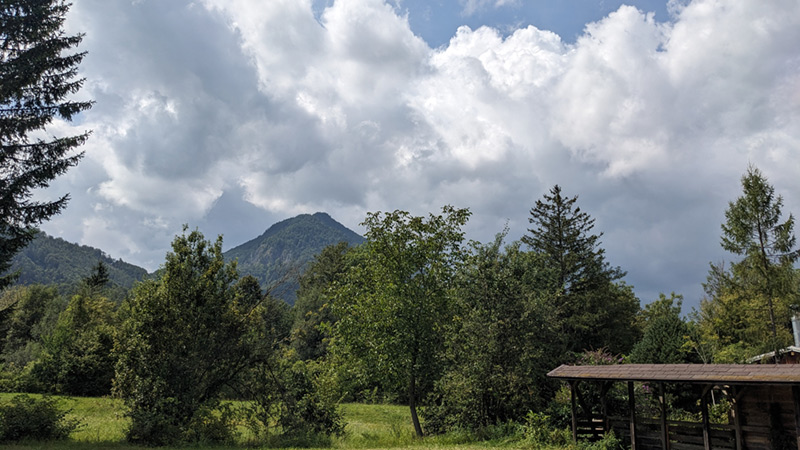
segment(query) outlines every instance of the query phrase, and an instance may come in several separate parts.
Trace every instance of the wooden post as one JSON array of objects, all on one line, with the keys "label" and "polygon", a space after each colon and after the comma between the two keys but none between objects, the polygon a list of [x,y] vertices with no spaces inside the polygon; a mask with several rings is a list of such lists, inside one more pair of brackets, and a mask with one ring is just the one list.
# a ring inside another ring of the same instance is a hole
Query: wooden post
[{"label": "wooden post", "polygon": [[[740,406],[741,391],[735,386],[731,387],[732,407],[732,412],[734,421],[735,439],[735,443],[736,445],[735,450],[743,450],[743,441]],[[797,404],[795,408],[797,412]]]},{"label": "wooden post", "polygon": [[704,450],[711,450],[710,433],[710,426],[708,410],[708,393],[714,386],[707,386],[703,388],[701,398],[701,408],[702,422],[703,434]]},{"label": "wooden post", "polygon": [[576,399],[576,390],[578,386],[578,381],[570,381],[571,401],[572,422],[571,424],[573,440],[575,442],[577,442],[577,422]]},{"label": "wooden post", "polygon": [[662,450],[669,450],[670,446],[669,441],[669,431],[667,421],[667,407],[666,403],[664,383],[659,383],[659,391],[660,413],[661,430]]},{"label": "wooden post", "polygon": [[608,411],[608,400],[607,395],[609,391],[613,384],[611,381],[607,381],[602,384],[600,392],[601,403],[603,419],[603,428],[604,433],[608,433],[610,430],[610,423]]},{"label": "wooden post", "polygon": [[792,391],[794,406],[795,426],[796,440],[799,450],[800,448],[800,386],[796,385],[792,385]]},{"label": "wooden post", "polygon": [[630,434],[631,450],[637,450],[636,433],[636,415],[635,406],[634,389],[634,385],[632,381],[628,381],[628,389],[630,416]]}]

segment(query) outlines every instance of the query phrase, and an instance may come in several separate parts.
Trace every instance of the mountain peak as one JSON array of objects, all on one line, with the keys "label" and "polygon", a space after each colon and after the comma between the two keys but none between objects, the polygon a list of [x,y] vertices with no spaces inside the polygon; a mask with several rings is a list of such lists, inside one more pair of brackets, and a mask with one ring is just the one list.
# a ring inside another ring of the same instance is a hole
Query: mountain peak
[{"label": "mountain peak", "polygon": [[344,241],[356,246],[364,241],[362,237],[338,222],[325,212],[319,212],[312,214],[303,214],[279,222],[271,226],[260,236],[223,253],[227,260],[238,260],[238,267],[240,275],[251,275],[257,278],[264,288],[269,288],[280,280],[289,278],[290,282],[276,288],[272,293],[292,304],[294,301],[298,278],[308,264],[323,248]]}]

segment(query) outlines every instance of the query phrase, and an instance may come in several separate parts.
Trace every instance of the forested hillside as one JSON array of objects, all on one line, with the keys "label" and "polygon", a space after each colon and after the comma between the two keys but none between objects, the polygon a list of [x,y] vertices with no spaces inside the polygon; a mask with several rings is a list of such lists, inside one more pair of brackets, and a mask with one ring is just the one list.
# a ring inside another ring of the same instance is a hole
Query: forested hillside
[{"label": "forested hillside", "polygon": [[365,239],[331,218],[327,213],[318,212],[312,215],[304,214],[275,224],[260,236],[223,253],[227,261],[237,260],[239,273],[243,276],[252,275],[258,280],[262,287],[270,289],[272,294],[290,304],[294,303],[298,286],[297,279],[309,262],[327,246],[343,242],[353,245],[361,244]]},{"label": "forested hillside", "polygon": [[111,283],[129,291],[137,281],[141,281],[148,273],[145,269],[120,260],[114,260],[99,249],[68,242],[60,238],[55,238],[41,231],[33,241],[13,258],[12,271],[19,271],[20,275],[16,284],[29,285],[35,284],[58,285],[64,288],[74,287],[91,274],[93,268],[101,261],[107,266],[108,274]]}]

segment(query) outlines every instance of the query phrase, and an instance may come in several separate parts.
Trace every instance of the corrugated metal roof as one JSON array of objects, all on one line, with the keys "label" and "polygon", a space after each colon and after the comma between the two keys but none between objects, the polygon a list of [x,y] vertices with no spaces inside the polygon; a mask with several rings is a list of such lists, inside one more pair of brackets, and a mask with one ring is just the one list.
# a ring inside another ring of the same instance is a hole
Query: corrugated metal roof
[{"label": "corrugated metal roof", "polygon": [[660,381],[667,382],[737,384],[800,384],[800,364],[737,365],[726,364],[622,364],[620,365],[583,366],[562,365],[548,373],[549,377],[561,379],[576,380],[639,381]]}]

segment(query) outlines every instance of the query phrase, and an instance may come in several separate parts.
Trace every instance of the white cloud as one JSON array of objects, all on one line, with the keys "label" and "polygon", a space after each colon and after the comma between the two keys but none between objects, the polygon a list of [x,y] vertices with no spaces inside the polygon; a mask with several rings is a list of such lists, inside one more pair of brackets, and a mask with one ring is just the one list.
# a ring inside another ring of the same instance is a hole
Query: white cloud
[{"label": "white cloud", "polygon": [[[98,102],[71,130],[94,129],[85,161],[52,187],[74,193],[66,214],[45,225],[46,231],[102,248],[113,255],[155,268],[182,222],[237,232],[225,242],[240,242],[263,231],[271,222],[232,226],[228,211],[264,210],[251,220],[278,220],[302,212],[324,210],[354,229],[368,211],[402,208],[421,215],[447,204],[472,207],[471,237],[488,240],[508,221],[514,238],[526,232],[528,208],[553,184],[561,184],[596,219],[611,261],[630,271],[633,285],[640,279],[651,290],[699,289],[708,261],[720,259],[719,228],[725,206],[739,193],[738,179],[750,161],[760,167],[787,198],[787,210],[800,211],[800,201],[788,195],[800,191],[800,93],[800,3],[788,0],[764,3],[755,0],[671,2],[673,22],[663,23],[629,5],[588,26],[574,44],[566,44],[556,34],[530,26],[504,36],[494,29],[461,27],[448,45],[433,50],[411,31],[408,21],[396,8],[380,0],[337,0],[315,15],[311,0],[233,0],[113,2],[86,0],[75,4],[68,23],[72,31],[85,31],[88,56],[81,69],[88,81],[82,94]],[[499,7],[511,3],[469,0],[463,8]]]}]

